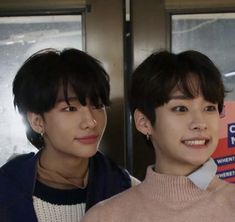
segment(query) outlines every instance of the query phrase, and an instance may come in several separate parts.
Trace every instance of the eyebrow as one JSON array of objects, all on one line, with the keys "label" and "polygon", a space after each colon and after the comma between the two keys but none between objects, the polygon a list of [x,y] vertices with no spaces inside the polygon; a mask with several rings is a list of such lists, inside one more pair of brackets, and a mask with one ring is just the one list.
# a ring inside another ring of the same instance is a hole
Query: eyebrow
[{"label": "eyebrow", "polygon": [[173,95],[169,97],[169,100],[175,100],[173,99],[178,100],[187,100],[192,99],[185,95]]}]

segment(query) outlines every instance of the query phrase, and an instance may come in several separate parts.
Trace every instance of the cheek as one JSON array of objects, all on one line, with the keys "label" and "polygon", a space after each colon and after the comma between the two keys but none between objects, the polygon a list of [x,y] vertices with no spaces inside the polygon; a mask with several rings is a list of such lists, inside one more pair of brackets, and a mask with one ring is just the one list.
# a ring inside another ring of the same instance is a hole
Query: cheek
[{"label": "cheek", "polygon": [[57,123],[58,124],[51,125],[47,125],[47,129],[46,127],[48,137],[56,139],[61,138],[65,138],[65,137],[69,131],[70,130],[61,125]]},{"label": "cheek", "polygon": [[166,118],[158,118],[155,123],[152,134],[153,133],[156,140],[165,140],[163,141],[171,140],[176,136],[176,132],[178,132],[178,128],[176,127],[180,124],[176,124],[172,123],[172,121]]},{"label": "cheek", "polygon": [[[182,131],[185,127],[182,120],[177,119],[168,117],[164,118],[159,118],[157,122],[156,120],[156,128],[159,133],[168,135],[170,137],[178,133],[178,132],[182,132]],[[182,124],[179,124],[180,123]]]},{"label": "cheek", "polygon": [[213,131],[216,137],[217,136],[219,139],[220,131],[220,123],[218,120],[216,123],[215,121],[213,125],[212,128],[213,126]]},{"label": "cheek", "polygon": [[165,146],[170,147],[174,147],[177,145],[181,144],[181,138],[187,134],[187,129],[185,125],[183,124],[179,124],[179,122],[175,123],[172,122],[174,122],[172,119],[172,121],[168,119],[169,120],[163,121],[165,122],[159,121],[161,122],[158,127],[158,129],[156,132],[156,139],[159,143],[163,143],[164,145]]},{"label": "cheek", "polygon": [[214,118],[212,119],[208,122],[209,129],[210,128],[214,133],[219,134],[220,128],[220,118]]},{"label": "cheek", "polygon": [[47,120],[45,126],[45,130],[46,130],[48,135],[55,137],[61,137],[62,134],[64,138],[65,134],[66,136],[66,132],[69,132],[72,128],[73,130],[74,126],[76,123],[75,121],[71,121],[67,119],[65,120],[61,118],[51,118]]},{"label": "cheek", "polygon": [[100,127],[101,128],[105,128],[107,123],[107,116],[105,111],[100,112],[96,113],[95,118],[97,122]]}]

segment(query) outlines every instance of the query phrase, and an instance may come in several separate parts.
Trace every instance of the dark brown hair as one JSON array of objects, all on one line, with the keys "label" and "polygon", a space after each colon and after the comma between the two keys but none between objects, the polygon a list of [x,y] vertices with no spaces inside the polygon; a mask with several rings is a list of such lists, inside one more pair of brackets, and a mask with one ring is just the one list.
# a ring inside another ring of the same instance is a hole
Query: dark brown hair
[{"label": "dark brown hair", "polygon": [[49,48],[37,52],[27,59],[17,73],[13,82],[14,105],[22,115],[27,126],[27,130],[26,134],[29,141],[38,148],[43,147],[44,143],[40,135],[32,130],[27,120],[27,112],[33,112],[43,116],[43,113],[50,111],[55,105],[59,91],[62,87],[65,101],[68,102],[68,87],[71,87],[82,105],[86,105],[87,98],[95,106],[99,107],[101,105],[107,106],[110,104],[110,100],[109,96],[110,92],[109,77],[99,61],[86,53],[77,49],[65,49],[61,51]]},{"label": "dark brown hair", "polygon": [[[225,94],[225,91],[220,71],[218,69],[210,59],[205,55],[199,52],[191,50],[176,54],[167,51],[163,51],[152,54],[137,67],[132,76],[129,101],[132,114],[136,108],[138,109],[150,119],[152,125],[155,123],[155,108],[163,105],[169,101],[171,92],[177,87],[180,90],[187,96],[190,98],[195,98],[200,91],[206,100],[213,103],[218,103],[218,108],[220,113],[222,112]],[[196,84],[192,82],[192,77],[197,80]]]}]

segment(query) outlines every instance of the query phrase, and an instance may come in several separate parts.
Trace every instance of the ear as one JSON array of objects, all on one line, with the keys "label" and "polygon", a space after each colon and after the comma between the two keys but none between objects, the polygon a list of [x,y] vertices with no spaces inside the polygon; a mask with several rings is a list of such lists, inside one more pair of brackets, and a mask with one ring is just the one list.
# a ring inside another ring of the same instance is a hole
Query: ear
[{"label": "ear", "polygon": [[151,135],[151,124],[149,120],[142,112],[137,109],[134,112],[134,119],[136,127],[138,131],[145,135]]},{"label": "ear", "polygon": [[39,114],[37,114],[33,112],[28,112],[27,115],[28,122],[29,122],[31,127],[35,132],[40,133],[38,134],[44,133],[44,122],[43,117]]}]

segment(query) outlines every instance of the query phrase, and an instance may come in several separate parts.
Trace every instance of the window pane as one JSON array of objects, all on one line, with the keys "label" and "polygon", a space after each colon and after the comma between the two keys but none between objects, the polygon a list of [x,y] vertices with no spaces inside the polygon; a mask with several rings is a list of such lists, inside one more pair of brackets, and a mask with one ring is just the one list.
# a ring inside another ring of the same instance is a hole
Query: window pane
[{"label": "window pane", "polygon": [[36,150],[26,139],[24,126],[20,116],[14,109],[13,105],[12,88],[12,81],[17,71],[25,60],[33,53],[41,49],[50,47],[60,49],[70,47],[82,49],[82,19],[81,15],[55,15],[51,16],[41,16],[7,17],[0,17],[0,68],[0,99],[1,103],[0,108],[0,158],[0,165],[4,164],[9,157],[13,154],[27,152]]},{"label": "window pane", "polygon": [[213,155],[213,157],[218,166],[218,175],[223,179],[235,183],[235,111],[235,54],[235,13],[215,13],[211,14],[196,14],[172,15],[172,51],[177,53],[182,51],[191,49],[199,51],[209,56],[221,71],[226,88],[232,91],[226,96],[225,106],[225,110],[221,119],[220,139],[216,151]]},{"label": "window pane", "polygon": [[[223,74],[225,84],[229,90],[234,90],[235,86],[235,62],[234,64],[235,56],[235,13],[214,13],[212,14],[195,14],[173,15],[172,18],[172,51],[177,53],[178,52],[190,49],[193,49],[201,52],[209,56],[221,71]],[[235,99],[235,91],[234,91],[228,95],[227,99]]]}]

